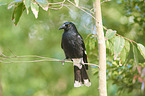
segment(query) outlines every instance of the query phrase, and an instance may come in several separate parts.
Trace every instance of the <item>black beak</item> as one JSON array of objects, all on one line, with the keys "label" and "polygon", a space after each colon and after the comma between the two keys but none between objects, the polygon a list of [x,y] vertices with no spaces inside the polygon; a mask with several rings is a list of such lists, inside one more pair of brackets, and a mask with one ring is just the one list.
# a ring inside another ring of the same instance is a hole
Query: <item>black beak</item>
[{"label": "black beak", "polygon": [[64,29],[66,29],[64,28],[66,27],[64,23],[60,28],[59,26],[59,30]]}]

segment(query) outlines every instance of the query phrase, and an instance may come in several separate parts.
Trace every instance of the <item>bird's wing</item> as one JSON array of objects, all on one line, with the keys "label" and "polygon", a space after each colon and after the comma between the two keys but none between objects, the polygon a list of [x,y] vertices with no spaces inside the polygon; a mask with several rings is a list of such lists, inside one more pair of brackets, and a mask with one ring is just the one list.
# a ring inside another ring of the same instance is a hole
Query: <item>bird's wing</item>
[{"label": "bird's wing", "polygon": [[61,40],[61,47],[63,50],[63,40]]},{"label": "bird's wing", "polygon": [[85,45],[83,39],[79,33],[77,36],[79,44],[81,45],[83,51],[84,49],[85,51]]},{"label": "bird's wing", "polygon": [[[83,59],[84,63],[88,63],[87,59],[87,55],[85,45],[82,37],[80,37],[82,36],[78,34],[78,36],[77,36],[79,40],[78,40],[82,48],[83,54]],[[88,65],[85,65],[85,66],[88,71]]]}]

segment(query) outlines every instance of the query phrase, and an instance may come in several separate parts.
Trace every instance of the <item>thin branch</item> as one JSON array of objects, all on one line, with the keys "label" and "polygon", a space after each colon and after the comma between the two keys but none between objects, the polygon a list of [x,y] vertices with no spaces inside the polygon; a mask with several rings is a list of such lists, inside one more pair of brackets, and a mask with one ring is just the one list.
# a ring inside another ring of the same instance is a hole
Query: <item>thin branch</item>
[{"label": "thin branch", "polygon": [[0,57],[7,57],[5,55],[1,53]]},{"label": "thin branch", "polygon": [[86,11],[80,7],[76,5],[72,2],[70,0],[66,0],[74,6],[78,8],[86,13],[96,20],[96,18],[91,14]]},{"label": "thin branch", "polygon": [[62,8],[63,8],[64,4],[63,2],[62,4],[53,6],[49,6],[50,9],[58,10]]},{"label": "thin branch", "polygon": [[136,44],[138,43],[134,41],[122,36],[116,33],[116,35],[117,35],[131,42],[132,44],[132,42]]},{"label": "thin branch", "polygon": [[[99,25],[99,23],[98,20],[95,18],[95,16],[91,15],[94,14],[94,12],[92,12],[93,8],[91,10],[87,8],[84,7],[81,7],[74,4],[73,2],[70,1],[70,0],[67,0],[70,3],[74,6],[80,9],[81,10],[91,16],[93,19],[97,21]],[[54,10],[57,10],[63,8],[63,6],[67,7],[68,8],[67,5],[64,4],[66,2],[66,0],[64,0],[63,2],[58,2],[58,3],[48,3],[48,5],[57,5],[57,4],[60,4],[58,6],[49,6],[50,9],[54,9]],[[104,29],[107,30],[107,28],[103,26]],[[89,12],[86,11],[87,9]],[[59,8],[56,8],[56,7],[59,7]],[[91,12],[89,13],[89,12]],[[93,13],[91,14],[91,13]]]},{"label": "thin branch", "polygon": [[[66,0],[64,0],[63,2],[58,2],[58,3],[48,3],[48,5],[52,5],[52,6],[48,6],[50,9],[58,10],[58,9],[61,9],[63,7]],[[53,6],[53,5],[57,5],[57,6]],[[56,7],[59,7],[59,8],[56,8]],[[59,5],[58,5],[59,4]]]},{"label": "thin branch", "polygon": [[15,56],[16,56],[12,51],[10,48],[8,48],[11,53]]},{"label": "thin branch", "polygon": [[83,25],[85,29],[89,30],[93,30],[95,29],[90,29],[85,26],[85,24]]},{"label": "thin branch", "polygon": [[61,4],[65,2],[67,0],[63,0],[63,2],[51,3],[47,3],[50,5]]},{"label": "thin branch", "polygon": [[[93,11],[89,9],[84,7],[80,7],[80,8],[85,9],[89,11],[93,14],[95,13],[93,12],[91,12]],[[93,8],[92,7],[92,9],[93,9]]]},{"label": "thin branch", "polygon": [[[66,0],[74,6],[78,8],[89,15],[95,20],[96,20],[96,22],[98,23],[97,26],[99,23],[97,19],[94,17],[96,16],[94,16],[80,7],[75,4],[69,0]],[[107,28],[103,26],[104,29],[107,30]]]},{"label": "thin branch", "polygon": [[100,68],[99,65],[94,64],[90,63],[83,63],[87,65],[95,66],[99,68]]},{"label": "thin branch", "polygon": [[89,10],[91,11],[91,12],[95,9],[93,8]]},{"label": "thin branch", "polygon": [[[45,57],[34,55],[28,55],[24,56],[7,56],[2,58],[1,56],[0,61],[2,63],[28,63],[41,62],[51,61],[62,62],[62,60],[56,59]],[[13,61],[9,59],[14,58],[27,58],[27,57],[31,58],[29,57],[34,58],[42,58],[40,60],[26,61]],[[89,63],[83,63],[85,64],[93,66],[97,66],[99,69],[99,66],[95,64]],[[72,63],[72,61],[64,61],[67,62]],[[2,61],[2,59],[3,59],[3,60]]]}]

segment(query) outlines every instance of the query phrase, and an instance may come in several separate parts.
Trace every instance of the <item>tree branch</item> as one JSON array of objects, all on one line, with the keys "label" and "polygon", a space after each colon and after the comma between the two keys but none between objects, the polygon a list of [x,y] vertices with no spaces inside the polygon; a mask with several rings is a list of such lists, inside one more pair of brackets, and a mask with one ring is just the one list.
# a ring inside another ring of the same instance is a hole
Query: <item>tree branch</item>
[{"label": "tree branch", "polygon": [[117,35],[131,42],[132,44],[132,42],[136,44],[138,43],[132,40],[122,36],[116,33],[116,35]]},{"label": "tree branch", "polygon": [[[34,55],[18,56],[2,56],[1,54],[0,61],[2,63],[28,63],[41,62],[51,61],[62,62],[62,60],[51,58],[45,57]],[[32,58],[40,58],[37,60],[27,61],[23,61],[19,60],[21,61],[14,61],[9,59],[20,58],[29,58],[27,57]],[[89,63],[83,63],[85,64],[98,67],[99,69],[99,66],[95,64]],[[72,61],[64,61],[67,62],[72,63]]]}]

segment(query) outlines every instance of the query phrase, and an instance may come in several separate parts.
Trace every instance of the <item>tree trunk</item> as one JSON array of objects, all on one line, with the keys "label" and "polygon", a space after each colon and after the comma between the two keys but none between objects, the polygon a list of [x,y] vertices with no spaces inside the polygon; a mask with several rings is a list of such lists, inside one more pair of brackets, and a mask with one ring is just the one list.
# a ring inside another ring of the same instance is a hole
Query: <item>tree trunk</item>
[{"label": "tree trunk", "polygon": [[95,3],[95,9],[96,13],[95,11],[96,22],[96,26],[97,30],[96,29],[97,33],[98,42],[99,50],[99,67],[100,65],[99,74],[99,92],[100,96],[107,96],[106,80],[106,51],[105,40],[104,35],[102,22],[101,9],[100,0],[96,0]]}]

